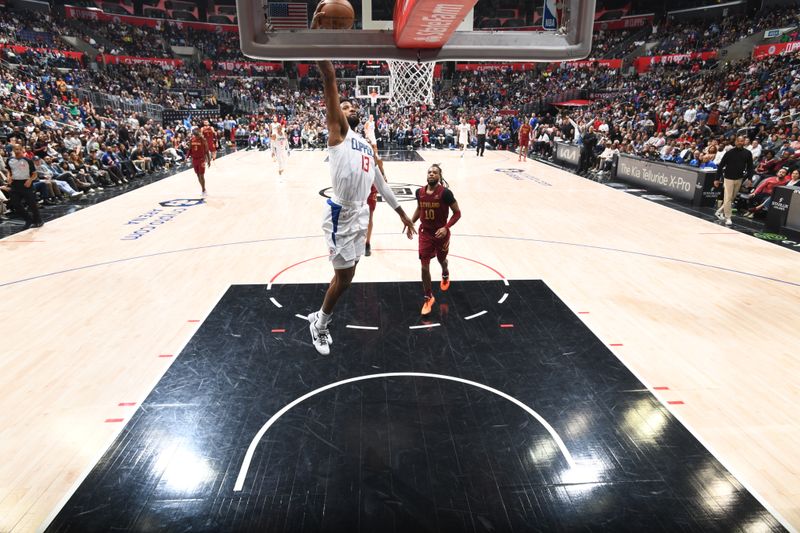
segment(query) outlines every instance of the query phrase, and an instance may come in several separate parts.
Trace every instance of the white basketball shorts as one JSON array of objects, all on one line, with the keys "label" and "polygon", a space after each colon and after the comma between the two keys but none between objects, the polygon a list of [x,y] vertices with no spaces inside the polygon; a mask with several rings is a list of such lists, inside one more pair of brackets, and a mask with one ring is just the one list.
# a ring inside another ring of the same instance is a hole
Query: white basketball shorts
[{"label": "white basketball shorts", "polygon": [[322,226],[329,252],[329,259],[335,269],[343,269],[352,267],[359,261],[365,250],[366,236],[369,219],[369,206],[365,203],[354,203],[338,202],[334,199],[328,198]]}]

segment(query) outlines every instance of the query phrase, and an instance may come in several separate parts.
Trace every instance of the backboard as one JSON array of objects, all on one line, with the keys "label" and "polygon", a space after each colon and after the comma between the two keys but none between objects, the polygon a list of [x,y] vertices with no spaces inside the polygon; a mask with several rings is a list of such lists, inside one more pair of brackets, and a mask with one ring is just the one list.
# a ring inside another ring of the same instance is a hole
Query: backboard
[{"label": "backboard", "polygon": [[253,58],[273,60],[354,60],[393,59],[424,62],[447,61],[565,61],[585,58],[590,52],[596,0],[460,0],[447,3],[429,0],[351,0],[356,14],[354,28],[345,30],[308,30],[318,0],[287,2],[268,2],[264,0],[237,0],[241,47],[244,54]]},{"label": "backboard", "polygon": [[356,78],[356,98],[365,99],[389,99],[392,97],[391,76],[377,75],[358,75]]}]

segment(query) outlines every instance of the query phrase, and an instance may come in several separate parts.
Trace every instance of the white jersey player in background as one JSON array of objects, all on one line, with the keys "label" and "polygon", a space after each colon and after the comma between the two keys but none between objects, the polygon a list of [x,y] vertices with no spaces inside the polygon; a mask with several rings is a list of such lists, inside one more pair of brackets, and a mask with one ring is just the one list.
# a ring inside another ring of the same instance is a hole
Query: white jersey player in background
[{"label": "white jersey player in background", "polygon": [[375,125],[374,116],[370,113],[368,120],[364,126],[364,135],[366,139],[374,149],[377,147],[377,143],[375,133]]},{"label": "white jersey player in background", "polygon": [[276,114],[273,118],[273,122],[270,124],[270,142],[271,152],[273,163],[277,158],[276,147],[276,143],[278,131],[281,125]]},{"label": "white jersey player in background", "polygon": [[275,153],[279,168],[279,175],[282,175],[287,165],[289,154],[289,150],[288,141],[284,126],[279,123],[275,135],[275,140],[271,143],[274,147]]},{"label": "white jersey player in background", "polygon": [[[352,130],[359,125],[358,107],[350,101],[340,102],[334,68],[330,61],[319,61],[317,65],[322,75],[326,109],[326,121],[329,132],[328,147],[333,196],[328,200],[323,221],[323,229],[329,251],[329,258],[334,269],[334,276],[326,292],[321,309],[308,316],[312,341],[319,354],[328,355],[332,341],[328,328],[334,308],[339,298],[350,285],[358,262],[365,251],[365,243],[369,214],[367,202],[371,185],[375,185],[385,201],[397,212],[407,231],[415,233],[414,225],[403,210],[377,167],[374,150],[365,140]],[[318,27],[320,10],[325,3],[319,3],[311,28]]]},{"label": "white jersey player in background", "polygon": [[457,128],[458,130],[458,144],[461,145],[462,150],[461,157],[464,157],[464,154],[469,143],[469,135],[471,128],[470,123],[469,125],[463,117],[460,119],[460,123]]}]

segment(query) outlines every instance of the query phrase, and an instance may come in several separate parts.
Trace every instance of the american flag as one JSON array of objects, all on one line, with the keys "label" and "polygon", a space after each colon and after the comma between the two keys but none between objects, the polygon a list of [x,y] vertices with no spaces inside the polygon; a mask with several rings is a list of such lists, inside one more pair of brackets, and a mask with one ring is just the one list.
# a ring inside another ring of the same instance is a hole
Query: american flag
[{"label": "american flag", "polygon": [[278,30],[293,29],[304,29],[308,28],[308,5],[305,3],[293,3],[280,2],[276,3],[268,3],[268,20],[271,25],[272,29]]}]

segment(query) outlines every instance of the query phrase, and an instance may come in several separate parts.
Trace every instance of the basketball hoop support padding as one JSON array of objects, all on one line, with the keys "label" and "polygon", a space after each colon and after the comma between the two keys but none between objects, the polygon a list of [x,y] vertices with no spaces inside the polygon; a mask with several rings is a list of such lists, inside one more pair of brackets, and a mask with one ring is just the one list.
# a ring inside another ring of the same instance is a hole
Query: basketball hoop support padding
[{"label": "basketball hoop support padding", "polygon": [[445,45],[461,23],[474,7],[478,0],[459,0],[459,2],[445,3],[435,0],[398,0],[395,5],[393,29],[395,43],[398,48],[429,49],[440,48]]}]

